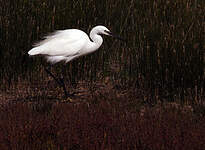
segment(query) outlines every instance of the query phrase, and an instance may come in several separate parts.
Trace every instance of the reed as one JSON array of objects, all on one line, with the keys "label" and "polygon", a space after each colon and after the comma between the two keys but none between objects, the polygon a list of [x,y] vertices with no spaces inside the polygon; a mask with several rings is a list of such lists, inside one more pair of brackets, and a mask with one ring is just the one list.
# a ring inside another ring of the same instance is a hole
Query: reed
[{"label": "reed", "polygon": [[[31,81],[36,80],[42,81],[48,78],[43,72],[42,63],[46,63],[41,59],[37,58],[28,58],[27,51],[31,48],[33,43],[38,40],[47,33],[58,29],[77,28],[84,30],[88,33],[94,25],[102,24],[108,27],[128,40],[126,44],[107,38],[100,50],[91,55],[83,57],[68,64],[64,74],[66,78],[70,72],[71,76],[70,82],[75,83],[79,81],[92,82],[109,77],[114,84],[117,83],[122,87],[130,87],[144,90],[155,101],[159,96],[161,100],[175,101],[177,99],[183,102],[189,100],[194,103],[200,101],[204,96],[204,35],[205,5],[202,0],[184,0],[162,1],[164,0],[148,1],[136,1],[132,0],[128,1],[124,0],[119,1],[109,0],[100,1],[88,0],[82,1],[60,0],[51,1],[45,0],[35,0],[37,1],[22,0],[14,1],[10,0],[6,1],[0,0],[0,34],[0,81],[6,84],[1,85],[1,89],[6,89],[20,79]],[[55,67],[56,72],[60,72],[61,64]]]}]

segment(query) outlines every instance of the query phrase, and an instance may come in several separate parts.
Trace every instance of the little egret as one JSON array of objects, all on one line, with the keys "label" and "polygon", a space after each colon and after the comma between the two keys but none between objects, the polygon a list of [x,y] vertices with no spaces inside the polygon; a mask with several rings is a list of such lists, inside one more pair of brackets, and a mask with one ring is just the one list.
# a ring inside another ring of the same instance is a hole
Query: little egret
[{"label": "little egret", "polygon": [[[121,40],[124,40],[119,37],[112,34],[109,29],[108,29],[104,26],[99,25],[93,28],[90,33],[90,39],[88,36],[85,32],[82,31],[77,29],[72,29],[60,30],[53,33],[47,36],[46,35],[44,40],[39,42],[39,43],[34,44],[34,48],[33,48],[27,53],[30,55],[43,55],[46,57],[47,61],[53,64],[63,61],[67,63],[72,60],[81,56],[86,55],[95,51],[101,46],[103,42],[103,37],[102,39],[101,35],[106,35],[114,37]],[[67,93],[64,83],[62,79],[58,79],[47,69],[45,69],[46,72],[54,78],[59,85],[63,87],[66,98],[67,97],[71,95]]]}]

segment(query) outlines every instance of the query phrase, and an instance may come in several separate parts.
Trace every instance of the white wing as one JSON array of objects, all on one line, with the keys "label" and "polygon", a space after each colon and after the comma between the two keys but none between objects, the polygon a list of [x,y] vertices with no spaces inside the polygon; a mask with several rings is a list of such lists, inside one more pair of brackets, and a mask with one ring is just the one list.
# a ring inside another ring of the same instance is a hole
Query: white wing
[{"label": "white wing", "polygon": [[31,55],[37,55],[39,54],[51,56],[73,56],[78,54],[78,53],[85,45],[89,40],[89,38],[87,35],[87,34],[80,30],[74,29],[68,29],[66,30],[56,31],[56,32],[52,34],[45,37],[45,40],[42,41],[34,45],[35,47],[28,52],[30,56]]}]

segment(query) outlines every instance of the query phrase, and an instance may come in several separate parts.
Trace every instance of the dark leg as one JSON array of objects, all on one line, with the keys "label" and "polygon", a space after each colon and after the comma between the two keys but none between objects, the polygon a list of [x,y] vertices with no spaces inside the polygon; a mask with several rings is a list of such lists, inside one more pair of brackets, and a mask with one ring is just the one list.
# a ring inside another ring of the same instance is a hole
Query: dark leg
[{"label": "dark leg", "polygon": [[65,96],[66,98],[71,96],[72,95],[68,93],[66,89],[65,83],[64,82],[64,78],[62,77],[60,78],[59,79],[59,80],[64,91]]},{"label": "dark leg", "polygon": [[63,78],[61,78],[57,79],[51,72],[52,71],[49,71],[44,65],[44,68],[47,74],[51,76],[58,84],[59,86],[63,88],[64,92],[66,98],[70,96],[72,96],[72,94],[68,94],[68,93],[65,86]]}]

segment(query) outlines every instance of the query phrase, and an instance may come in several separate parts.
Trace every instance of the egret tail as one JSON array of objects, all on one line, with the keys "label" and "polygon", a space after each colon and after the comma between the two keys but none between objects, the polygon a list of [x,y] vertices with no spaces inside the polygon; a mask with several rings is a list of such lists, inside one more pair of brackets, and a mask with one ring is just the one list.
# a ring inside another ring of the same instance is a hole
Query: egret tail
[{"label": "egret tail", "polygon": [[36,55],[41,54],[42,51],[43,50],[38,47],[34,48],[33,48],[27,53],[30,55]]}]

